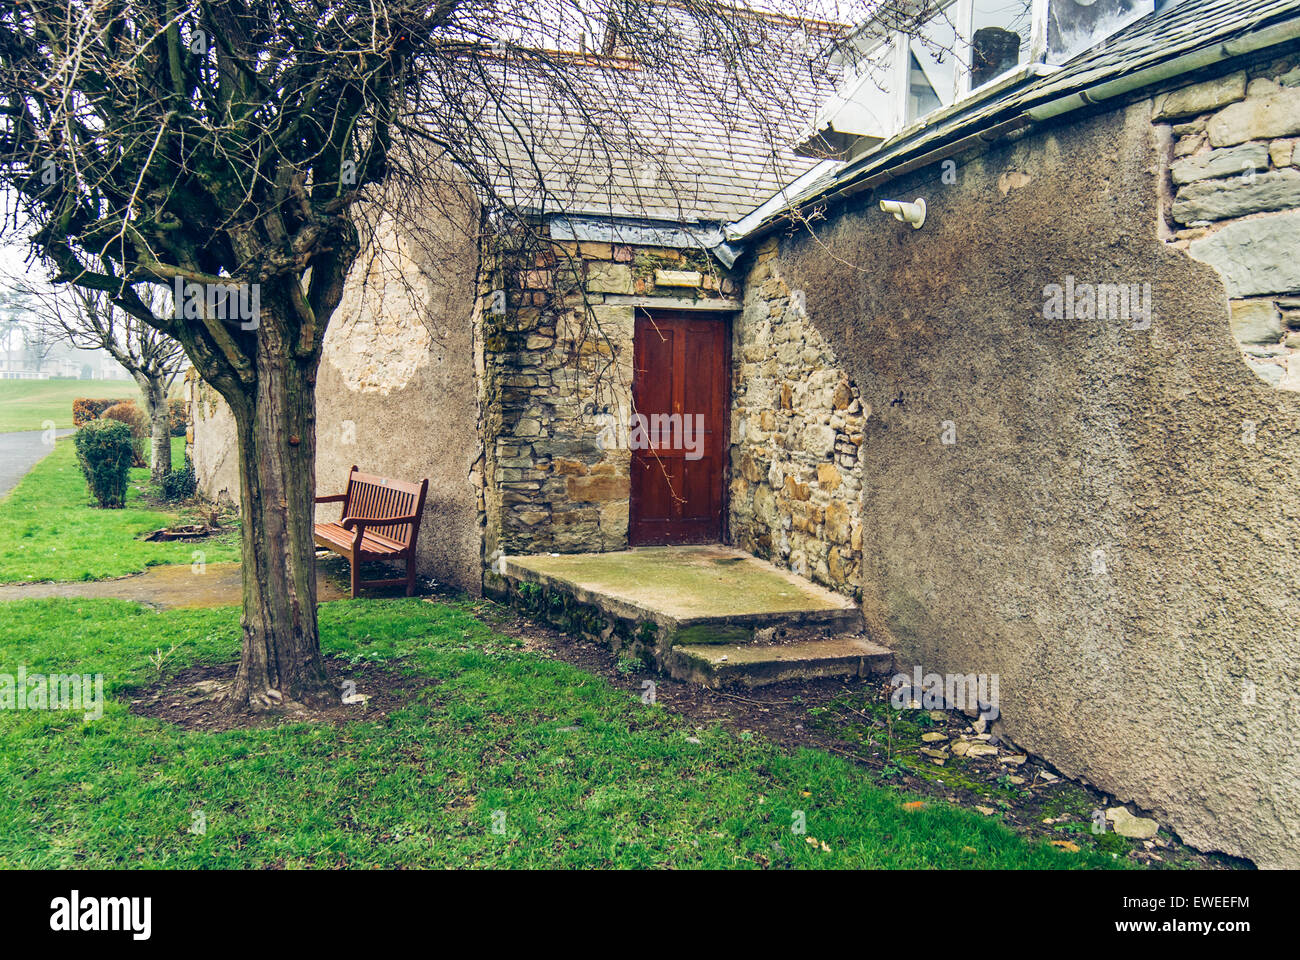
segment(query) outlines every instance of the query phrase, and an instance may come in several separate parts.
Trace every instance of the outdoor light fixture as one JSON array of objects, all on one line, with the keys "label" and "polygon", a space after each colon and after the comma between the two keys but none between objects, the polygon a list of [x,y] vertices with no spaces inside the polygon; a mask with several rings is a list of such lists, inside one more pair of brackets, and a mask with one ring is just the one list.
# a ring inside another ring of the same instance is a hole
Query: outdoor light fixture
[{"label": "outdoor light fixture", "polygon": [[924,199],[918,198],[913,202],[890,200],[880,200],[880,208],[887,213],[892,213],[897,220],[911,224],[915,229],[919,229],[924,223],[926,218],[926,205]]}]

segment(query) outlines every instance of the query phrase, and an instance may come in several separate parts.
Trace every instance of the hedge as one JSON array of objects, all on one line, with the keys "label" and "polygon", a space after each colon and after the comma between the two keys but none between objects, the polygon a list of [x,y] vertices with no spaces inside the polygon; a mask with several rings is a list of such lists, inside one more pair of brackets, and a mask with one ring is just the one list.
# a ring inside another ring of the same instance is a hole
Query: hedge
[{"label": "hedge", "polygon": [[120,508],[124,506],[129,473],[134,457],[134,450],[130,429],[123,422],[112,420],[92,420],[80,427],[74,437],[76,453],[91,493],[102,508]]},{"label": "hedge", "polygon": [[73,402],[72,412],[74,426],[80,427],[86,423],[99,419],[103,412],[110,407],[122,403],[133,402],[130,398],[114,399],[86,398],[76,398]]},{"label": "hedge", "polygon": [[168,402],[169,423],[171,437],[181,437],[186,435],[188,423],[187,402],[181,398],[170,398]]},{"label": "hedge", "polygon": [[151,434],[151,426],[144,414],[132,401],[125,401],[106,408],[100,415],[100,420],[114,420],[125,424],[131,432],[134,455],[134,467],[143,467],[148,465],[146,455],[149,438]]}]

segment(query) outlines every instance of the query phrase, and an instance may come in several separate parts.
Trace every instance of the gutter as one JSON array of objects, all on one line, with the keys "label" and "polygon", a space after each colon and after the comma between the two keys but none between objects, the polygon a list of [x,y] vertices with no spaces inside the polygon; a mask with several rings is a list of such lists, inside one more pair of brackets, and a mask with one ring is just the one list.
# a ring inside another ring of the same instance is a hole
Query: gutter
[{"label": "gutter", "polygon": [[[742,219],[724,227],[726,241],[711,249],[728,268],[742,255],[749,243],[762,237],[777,225],[776,217],[781,211],[801,209],[815,202],[844,198],[869,190],[919,169],[981,145],[991,143],[1017,131],[1039,125],[1084,108],[1116,99],[1142,88],[1300,38],[1300,17],[1296,17],[1230,40],[1222,41],[1096,85],[1022,110],[1018,115],[890,166],[872,172],[872,160],[879,164],[887,158],[870,154],[847,166],[841,180],[851,180],[842,186],[799,201],[797,206],[783,204],[776,210],[768,210],[775,200],[786,195],[788,187]],[[765,210],[764,222],[752,222],[756,215]]]}]

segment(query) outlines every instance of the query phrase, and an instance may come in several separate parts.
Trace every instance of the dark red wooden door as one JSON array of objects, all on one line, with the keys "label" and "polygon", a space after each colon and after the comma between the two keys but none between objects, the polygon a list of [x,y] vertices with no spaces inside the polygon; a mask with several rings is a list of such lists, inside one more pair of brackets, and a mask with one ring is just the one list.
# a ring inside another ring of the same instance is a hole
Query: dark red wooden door
[{"label": "dark red wooden door", "polygon": [[729,349],[728,325],[724,317],[686,312],[638,310],[635,325],[633,398],[635,407],[629,429],[631,460],[630,544],[639,545],[719,542],[723,536],[724,498],[724,461],[727,434]]}]

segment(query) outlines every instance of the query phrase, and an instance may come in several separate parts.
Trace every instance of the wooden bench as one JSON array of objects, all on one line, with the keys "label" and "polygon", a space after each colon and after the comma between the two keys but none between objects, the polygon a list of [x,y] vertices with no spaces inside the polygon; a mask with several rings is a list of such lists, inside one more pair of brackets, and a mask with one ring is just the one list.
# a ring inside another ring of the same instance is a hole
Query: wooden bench
[{"label": "wooden bench", "polygon": [[[407,597],[413,595],[415,588],[415,547],[428,484],[427,479],[416,484],[359,472],[355,464],[351,469],[346,490],[344,494],[316,497],[316,503],[342,502],[340,522],[314,524],[314,540],[317,545],[349,559],[351,570],[351,597],[356,598],[360,588],[405,584]],[[393,561],[406,560],[406,579],[367,581],[360,580],[361,561],[373,559]]]}]

